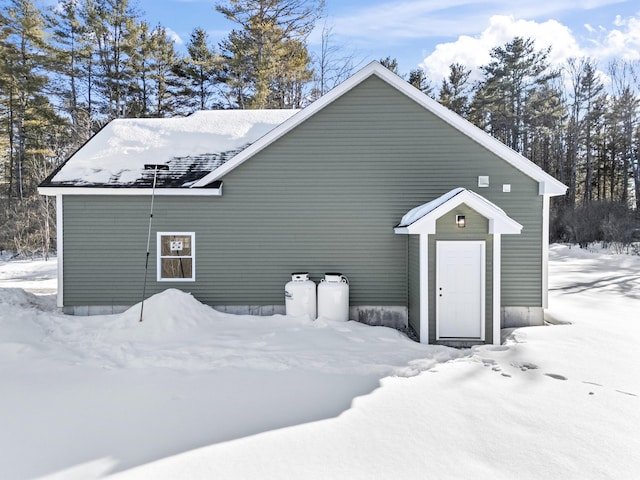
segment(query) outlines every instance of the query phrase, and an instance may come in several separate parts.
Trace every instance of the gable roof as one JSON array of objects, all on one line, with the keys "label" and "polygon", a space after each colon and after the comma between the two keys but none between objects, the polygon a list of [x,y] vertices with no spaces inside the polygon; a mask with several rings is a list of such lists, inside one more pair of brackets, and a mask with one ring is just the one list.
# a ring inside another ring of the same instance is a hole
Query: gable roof
[{"label": "gable roof", "polygon": [[219,180],[226,174],[333,102],[370,77],[376,76],[404,94],[426,109],[504,160],[539,183],[539,194],[562,195],[566,192],[567,187],[529,160],[490,135],[420,91],[376,61],[369,64],[315,102],[303,109],[296,115],[276,127],[267,134],[236,155],[229,161],[214,170],[193,184],[193,187],[204,187],[211,182]]},{"label": "gable roof", "polygon": [[470,190],[462,188],[456,188],[429,202],[414,208],[404,215],[399,225],[393,229],[398,234],[436,234],[436,221],[441,217],[463,203],[481,215],[489,220],[489,226],[488,233],[511,234],[519,234],[523,228],[521,224],[511,218],[499,207],[482,196]]},{"label": "gable roof", "polygon": [[538,182],[540,195],[563,195],[568,188],[526,158],[429,97],[377,62],[372,62],[341,84],[303,110],[228,110],[200,111],[186,117],[162,119],[118,119],[109,123],[68,159],[40,185],[39,192],[45,194],[68,193],[91,194],[115,193],[122,194],[142,194],[151,192],[152,174],[144,171],[144,164],[161,164],[170,166],[169,173],[163,172],[157,176],[160,194],[210,195],[219,194],[222,177],[373,75],[379,78],[526,175]]},{"label": "gable roof", "polygon": [[249,145],[295,114],[298,110],[214,110],[196,112],[186,117],[167,118],[117,119],[110,122],[79,149],[59,168],[42,183],[41,187],[144,188],[151,188],[153,179],[153,171],[143,169],[145,164],[160,164],[170,166],[169,170],[158,173],[156,186],[171,188],[187,187],[222,165]]}]

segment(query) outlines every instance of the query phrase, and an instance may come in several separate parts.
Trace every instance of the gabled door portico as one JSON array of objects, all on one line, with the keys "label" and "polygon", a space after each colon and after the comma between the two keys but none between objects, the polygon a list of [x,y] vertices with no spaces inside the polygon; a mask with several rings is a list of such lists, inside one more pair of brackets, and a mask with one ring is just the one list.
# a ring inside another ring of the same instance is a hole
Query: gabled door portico
[{"label": "gabled door portico", "polygon": [[511,218],[501,209],[480,195],[463,188],[457,188],[426,204],[417,207],[408,212],[394,230],[398,234],[416,234],[419,238],[419,251],[409,255],[410,264],[419,263],[419,273],[411,282],[419,282],[418,286],[410,284],[410,291],[419,292],[419,307],[409,308],[409,322],[418,332],[421,343],[434,343],[456,345],[483,343],[500,344],[501,234],[519,234],[523,226]]}]

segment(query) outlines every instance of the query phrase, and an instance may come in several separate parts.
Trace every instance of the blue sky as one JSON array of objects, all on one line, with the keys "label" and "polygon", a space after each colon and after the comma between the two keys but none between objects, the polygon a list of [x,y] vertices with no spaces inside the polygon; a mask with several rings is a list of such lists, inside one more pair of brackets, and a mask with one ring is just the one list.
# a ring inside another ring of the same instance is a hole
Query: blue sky
[{"label": "blue sky", "polygon": [[[398,1],[377,0],[326,0],[327,22],[333,32],[333,41],[346,53],[351,53],[363,63],[389,56],[397,58],[402,74],[421,65],[436,82],[447,72],[449,63],[457,61],[473,68],[487,62],[489,48],[504,44],[516,35],[535,38],[540,48],[551,44],[553,50],[552,61],[559,63],[572,56],[587,56],[601,60],[603,64],[613,57],[640,61],[640,2],[633,0],[411,0]],[[207,30],[214,45],[224,38],[233,26],[214,10],[215,0],[138,0],[137,5],[151,25],[160,23],[172,31],[179,42],[187,42],[191,31],[197,26]],[[312,48],[320,36],[316,31],[310,38]]]}]

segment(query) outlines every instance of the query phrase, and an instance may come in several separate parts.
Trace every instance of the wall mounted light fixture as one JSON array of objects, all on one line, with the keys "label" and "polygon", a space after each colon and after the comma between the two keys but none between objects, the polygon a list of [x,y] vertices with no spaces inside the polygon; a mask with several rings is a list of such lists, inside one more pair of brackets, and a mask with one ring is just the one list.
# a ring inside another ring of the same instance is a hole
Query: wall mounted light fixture
[{"label": "wall mounted light fixture", "polygon": [[466,224],[466,220],[464,215],[456,215],[456,224],[458,228],[465,228]]}]

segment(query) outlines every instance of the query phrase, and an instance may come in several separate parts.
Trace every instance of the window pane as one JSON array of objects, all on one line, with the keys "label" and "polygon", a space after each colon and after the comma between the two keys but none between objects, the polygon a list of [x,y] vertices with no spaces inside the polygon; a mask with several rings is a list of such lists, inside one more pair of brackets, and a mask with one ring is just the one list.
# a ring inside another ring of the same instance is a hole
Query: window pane
[{"label": "window pane", "polygon": [[161,235],[161,256],[191,256],[191,236],[187,235]]},{"label": "window pane", "polygon": [[191,279],[193,277],[192,272],[192,258],[161,258],[161,278],[165,279],[172,278],[180,279],[183,278]]}]

